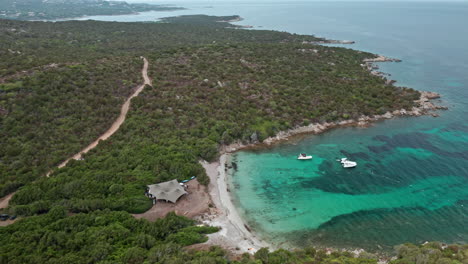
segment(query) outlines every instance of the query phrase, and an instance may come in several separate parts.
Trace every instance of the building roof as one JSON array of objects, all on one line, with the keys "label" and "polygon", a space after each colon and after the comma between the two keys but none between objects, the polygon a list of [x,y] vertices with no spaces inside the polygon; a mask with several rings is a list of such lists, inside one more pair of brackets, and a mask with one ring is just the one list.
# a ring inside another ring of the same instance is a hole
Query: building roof
[{"label": "building roof", "polygon": [[165,200],[174,203],[183,195],[188,193],[184,190],[184,189],[178,182],[177,180],[173,180],[171,181],[163,182],[158,184],[148,185],[149,189],[149,191],[148,192],[159,200]]}]

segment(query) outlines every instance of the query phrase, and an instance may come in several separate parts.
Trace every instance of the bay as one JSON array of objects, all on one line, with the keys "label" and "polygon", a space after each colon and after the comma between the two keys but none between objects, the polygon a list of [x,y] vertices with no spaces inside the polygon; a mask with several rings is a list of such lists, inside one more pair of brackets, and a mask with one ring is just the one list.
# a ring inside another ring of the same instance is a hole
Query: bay
[{"label": "bay", "polygon": [[[390,74],[398,85],[441,93],[443,97],[439,103],[449,107],[449,111],[441,111],[438,118],[428,117],[398,118],[377,123],[369,128],[340,128],[321,134],[298,138],[271,148],[237,152],[231,159],[238,164],[236,171],[231,171],[231,189],[235,203],[250,226],[268,241],[282,246],[305,246],[310,244],[346,248],[360,247],[370,250],[389,250],[395,245],[406,242],[421,243],[434,240],[452,243],[468,242],[468,63],[468,2],[293,2],[255,3],[179,3],[188,10],[168,12],[146,12],[139,15],[90,17],[94,19],[112,21],[155,21],[161,17],[192,14],[225,15],[239,15],[245,19],[237,24],[252,25],[256,29],[270,29],[303,34],[313,34],[331,39],[354,40],[356,44],[343,47],[368,51],[404,60],[400,63],[380,63],[381,70]],[[347,157],[358,162],[358,168],[345,171],[335,159]],[[314,155],[313,161],[298,161],[295,156],[302,152]]]}]

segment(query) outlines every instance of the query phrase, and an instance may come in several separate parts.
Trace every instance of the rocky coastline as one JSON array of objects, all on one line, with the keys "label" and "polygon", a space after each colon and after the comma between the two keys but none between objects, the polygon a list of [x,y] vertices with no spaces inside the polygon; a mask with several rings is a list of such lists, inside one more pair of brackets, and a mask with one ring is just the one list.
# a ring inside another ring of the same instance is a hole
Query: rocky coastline
[{"label": "rocky coastline", "polygon": [[[447,107],[435,104],[431,101],[442,97],[438,93],[426,91],[420,91],[420,98],[414,101],[415,105],[410,109],[398,109],[393,111],[389,111],[383,114],[370,116],[363,115],[358,118],[332,122],[314,123],[307,126],[299,126],[285,131],[281,131],[274,136],[266,139],[260,142],[256,133],[251,135],[249,144],[238,141],[229,145],[224,145],[220,147],[220,153],[222,154],[235,152],[241,149],[263,146],[269,146],[283,141],[287,141],[290,137],[303,134],[319,134],[334,128],[351,126],[366,127],[372,123],[377,121],[394,118],[400,116],[415,116],[430,115],[434,117],[438,117],[437,110],[447,110]],[[375,63],[380,62],[401,62],[400,59],[391,58],[376,54],[374,58],[364,59],[361,66],[367,69],[372,75],[380,77],[385,80],[387,85],[392,85],[396,81],[385,78],[390,74],[377,71],[378,67]],[[346,42],[348,41],[333,41],[336,42]]]},{"label": "rocky coastline", "polygon": [[254,28],[254,26],[248,25],[243,25],[231,24],[231,23],[243,21],[245,19],[241,18],[243,17],[237,16],[235,18],[228,20],[223,20],[217,21],[215,22],[222,23],[229,23],[232,25],[227,28],[244,29],[249,29]]},{"label": "rocky coastline", "polygon": [[[207,236],[210,238],[204,245],[208,246],[215,245],[220,245],[233,254],[248,253],[252,254],[263,247],[268,247],[273,250],[278,248],[275,245],[271,244],[259,237],[257,233],[249,227],[239,213],[232,200],[228,184],[228,178],[227,169],[234,165],[229,160],[230,154],[243,149],[259,147],[266,147],[289,140],[291,137],[303,134],[319,134],[334,128],[350,126],[355,126],[366,127],[373,122],[388,119],[399,116],[418,116],[430,114],[434,115],[433,111],[446,108],[435,104],[430,101],[441,97],[438,93],[423,91],[419,99],[415,101],[415,105],[411,110],[402,109],[380,115],[368,116],[362,116],[356,119],[352,119],[334,122],[315,123],[307,126],[301,126],[285,131],[279,132],[276,136],[267,138],[260,143],[256,134],[251,135],[251,143],[244,143],[239,141],[229,145],[222,145],[219,150],[221,155],[219,160],[212,163],[204,161],[200,162],[210,179],[209,193],[214,206],[197,218],[202,224],[221,227],[221,231]],[[356,256],[363,252],[363,249],[351,250],[353,249],[327,249],[328,253],[334,250],[342,250],[350,252]],[[388,263],[388,257],[384,255],[379,256],[379,263]]]},{"label": "rocky coastline", "polygon": [[[237,211],[238,210],[232,203],[227,182],[227,168],[231,166],[229,159],[230,154],[243,149],[260,147],[268,147],[288,140],[292,137],[304,134],[319,134],[334,128],[351,126],[366,127],[372,123],[381,120],[389,119],[400,116],[412,116],[431,115],[437,118],[438,114],[434,111],[447,109],[447,107],[438,105],[431,101],[442,97],[438,93],[426,91],[420,91],[420,98],[414,101],[415,105],[410,109],[400,109],[380,115],[367,116],[363,115],[358,118],[332,122],[314,123],[307,126],[299,126],[279,133],[262,141],[258,141],[258,135],[254,132],[250,137],[250,142],[246,143],[238,141],[229,145],[223,145],[218,149],[221,155],[219,160],[213,163],[201,162],[211,181],[209,188],[210,192],[210,196],[215,206],[208,212],[204,215],[200,216],[199,221],[204,224],[222,227],[222,231],[209,235],[209,239],[206,245],[221,245],[233,254],[242,253],[254,253],[262,247],[269,247],[275,250],[275,245],[270,244],[264,240],[248,227]],[[401,60],[389,58],[382,56],[378,56],[374,58],[364,60],[363,66],[367,68],[371,73],[375,70],[373,63],[378,62],[398,62]],[[363,249],[351,250],[341,249],[351,253],[356,256],[365,251]],[[387,256],[379,256],[379,263],[388,263],[389,260]],[[385,75],[377,74],[381,77],[385,79]],[[326,249],[330,253],[332,249]]]},{"label": "rocky coastline", "polygon": [[303,41],[302,44],[355,44],[355,41],[347,40],[334,40],[324,39],[326,40],[312,41]]},{"label": "rocky coastline", "polygon": [[220,146],[220,153],[222,154],[235,152],[243,149],[264,146],[270,146],[287,140],[291,137],[303,134],[319,134],[334,128],[351,126],[366,127],[374,122],[401,116],[415,116],[430,115],[434,117],[440,116],[434,111],[441,110],[447,110],[447,107],[435,104],[430,100],[438,99],[441,97],[439,93],[424,91],[420,91],[421,97],[415,101],[415,106],[411,109],[404,109],[389,111],[384,114],[380,115],[367,116],[363,115],[358,118],[332,122],[314,123],[307,126],[299,126],[285,131],[281,131],[274,136],[266,139],[261,142],[257,140],[258,136],[254,133],[250,138],[250,143],[244,143],[240,141],[227,145]]},{"label": "rocky coastline", "polygon": [[376,55],[376,57],[372,58],[364,59],[362,64],[360,65],[363,67],[367,69],[372,75],[377,76],[383,78],[386,82],[387,86],[396,82],[393,80],[389,80],[385,77],[390,76],[392,76],[390,74],[379,71],[379,66],[374,63],[385,62],[401,62],[401,60],[399,59],[391,58],[380,55]]},{"label": "rocky coastline", "polygon": [[244,20],[243,18],[239,16],[235,16],[235,18],[227,20],[223,20],[217,21],[215,22],[226,23],[239,22]]}]

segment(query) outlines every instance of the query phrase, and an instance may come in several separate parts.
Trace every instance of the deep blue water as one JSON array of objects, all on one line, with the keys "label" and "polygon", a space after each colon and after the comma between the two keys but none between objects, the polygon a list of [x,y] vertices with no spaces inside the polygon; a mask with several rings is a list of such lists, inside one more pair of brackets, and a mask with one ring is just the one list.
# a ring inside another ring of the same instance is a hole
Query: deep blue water
[{"label": "deep blue water", "polygon": [[[432,240],[448,242],[468,242],[468,3],[342,2],[297,2],[293,3],[254,4],[196,4],[186,5],[190,10],[171,12],[150,12],[136,16],[98,17],[104,20],[137,21],[153,21],[159,17],[187,14],[238,15],[246,19],[239,24],[304,34],[313,34],[327,38],[353,40],[358,43],[346,47],[368,51],[404,60],[400,63],[382,63],[381,70],[391,74],[397,85],[438,92],[443,95],[440,104],[448,106],[451,110],[439,112],[440,117],[399,118],[380,122],[369,128],[348,128],[338,129],[319,135],[310,135],[269,149],[238,152],[232,159],[238,163],[238,170],[232,173],[233,197],[248,223],[266,239],[279,244],[287,242],[295,246],[311,244],[340,247],[362,247],[372,250],[389,249],[394,245],[405,242],[419,243]],[[357,161],[358,168],[344,171],[334,159],[345,156]],[[300,151],[315,155],[312,162],[299,162],[294,158]]]}]

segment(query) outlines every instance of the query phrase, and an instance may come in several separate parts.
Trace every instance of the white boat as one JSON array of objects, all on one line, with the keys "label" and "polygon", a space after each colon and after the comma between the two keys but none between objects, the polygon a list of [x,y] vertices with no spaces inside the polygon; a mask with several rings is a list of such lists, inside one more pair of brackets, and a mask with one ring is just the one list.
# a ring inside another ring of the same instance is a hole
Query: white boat
[{"label": "white boat", "polygon": [[309,160],[313,158],[311,155],[308,155],[304,153],[300,153],[302,154],[299,154],[297,159],[300,160]]},{"label": "white boat", "polygon": [[344,168],[353,168],[357,166],[357,162],[351,161],[350,161],[346,158],[341,158],[343,159],[339,160],[343,167]]}]

